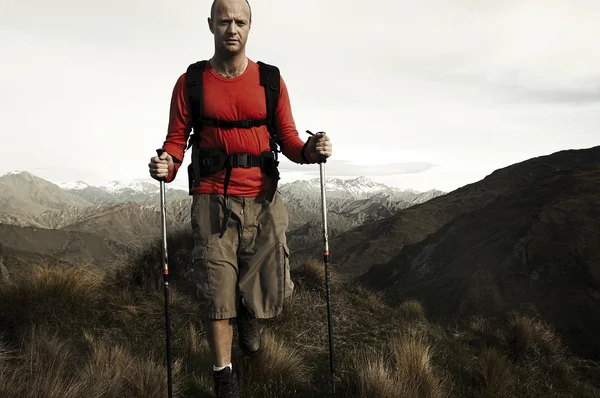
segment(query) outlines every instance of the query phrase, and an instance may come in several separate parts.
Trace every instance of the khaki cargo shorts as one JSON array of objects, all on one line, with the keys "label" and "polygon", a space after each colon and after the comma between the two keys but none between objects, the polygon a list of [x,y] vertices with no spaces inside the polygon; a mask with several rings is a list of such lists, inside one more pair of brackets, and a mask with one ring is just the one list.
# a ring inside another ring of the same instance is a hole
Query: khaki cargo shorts
[{"label": "khaki cargo shorts", "polygon": [[281,314],[284,299],[292,294],[294,285],[290,278],[289,267],[289,251],[287,246],[285,233],[288,225],[288,216],[280,195],[276,193],[272,202],[267,202],[264,197],[250,198],[229,195],[232,211],[224,235],[219,238],[224,214],[224,196],[213,194],[197,194],[193,196],[191,219],[194,239],[193,260],[193,274],[200,315],[212,319],[222,319],[235,318],[240,305],[244,305],[256,318],[271,318]]}]

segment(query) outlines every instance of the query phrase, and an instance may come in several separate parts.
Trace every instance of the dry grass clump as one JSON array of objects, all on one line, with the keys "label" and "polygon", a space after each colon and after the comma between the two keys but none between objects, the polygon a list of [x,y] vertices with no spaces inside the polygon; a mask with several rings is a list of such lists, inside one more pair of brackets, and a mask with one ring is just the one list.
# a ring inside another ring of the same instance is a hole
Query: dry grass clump
[{"label": "dry grass clump", "polygon": [[482,350],[477,357],[478,368],[477,369],[479,378],[479,382],[482,388],[481,397],[509,397],[513,396],[513,386],[515,381],[511,371],[513,366],[505,354],[494,348],[489,347]]},{"label": "dry grass clump", "polygon": [[564,390],[571,388],[575,380],[573,373],[573,368],[567,356],[567,351],[560,338],[550,325],[538,318],[534,318],[513,313],[508,320],[504,329],[503,343],[501,347],[505,350],[515,369],[527,378],[527,385],[540,391]]},{"label": "dry grass clump", "polygon": [[363,352],[354,354],[351,363],[351,370],[356,379],[350,382],[351,387],[349,389],[356,392],[357,396],[368,398],[373,398],[377,397],[384,398],[392,398],[398,396],[399,384],[388,364],[382,355],[376,355],[372,353]]},{"label": "dry grass clump", "polygon": [[555,334],[551,326],[541,320],[520,315],[515,315],[510,319],[507,337],[507,341],[515,359],[520,360],[535,357],[555,358],[564,356],[565,351],[559,336]]},{"label": "dry grass clump", "polygon": [[15,274],[10,284],[4,284],[0,286],[0,323],[4,325],[4,331],[9,339],[14,340],[27,333],[32,324],[41,325],[52,325],[62,330],[67,334],[77,329],[87,320],[95,315],[95,310],[101,298],[101,287],[103,276],[102,272],[62,265],[52,266],[35,266],[26,272],[20,272]]},{"label": "dry grass clump", "polygon": [[436,374],[431,363],[432,355],[432,348],[425,340],[423,333],[418,329],[410,327],[407,331],[392,339],[390,343],[393,360],[395,367],[395,372],[401,384],[405,396],[424,396],[433,398],[442,396],[443,390],[443,380]]},{"label": "dry grass clump", "polygon": [[[301,284],[312,286],[324,286],[325,282],[325,267],[322,261],[318,261],[317,259],[313,258],[308,258],[297,265],[294,269],[294,276],[297,281]],[[332,277],[330,269],[330,278]]]},{"label": "dry grass clump", "polygon": [[[3,381],[0,385],[0,396],[7,398],[36,398],[41,397],[58,398],[145,397],[163,397],[167,395],[166,369],[163,365],[146,359],[131,356],[125,349],[106,341],[90,339],[87,354],[78,349],[73,343],[45,330],[40,330],[33,328],[25,345],[16,357],[15,362],[9,371],[2,371]],[[177,360],[173,365],[174,381],[174,392],[180,393],[181,385],[179,380],[180,364]]]},{"label": "dry grass clump", "polygon": [[422,304],[419,300],[412,299],[404,301],[400,304],[398,309],[400,313],[406,320],[411,321],[423,321],[426,319],[425,315],[425,311]]},{"label": "dry grass clump", "polygon": [[299,350],[275,335],[269,330],[264,330],[262,336],[263,349],[257,358],[240,362],[242,378],[247,394],[262,397],[277,397],[292,396],[307,387],[310,383],[310,370],[305,359]]},{"label": "dry grass clump", "polygon": [[351,391],[356,391],[360,397],[429,397],[433,398],[445,396],[444,380],[434,368],[431,361],[432,357],[432,347],[426,342],[422,333],[417,328],[409,328],[408,330],[388,340],[381,350],[365,351],[357,352],[348,359],[349,374],[345,377],[346,387]]},{"label": "dry grass clump", "polygon": [[74,354],[67,342],[60,339],[56,336],[45,331],[39,331],[34,328],[28,337],[29,341],[17,358],[17,366],[12,368],[5,378],[5,382],[0,388],[0,396],[8,398],[30,398],[43,396],[50,398],[61,397],[68,398],[82,396],[85,390],[86,396],[95,397],[102,397],[92,393],[88,395],[84,385],[73,374],[75,359]]}]

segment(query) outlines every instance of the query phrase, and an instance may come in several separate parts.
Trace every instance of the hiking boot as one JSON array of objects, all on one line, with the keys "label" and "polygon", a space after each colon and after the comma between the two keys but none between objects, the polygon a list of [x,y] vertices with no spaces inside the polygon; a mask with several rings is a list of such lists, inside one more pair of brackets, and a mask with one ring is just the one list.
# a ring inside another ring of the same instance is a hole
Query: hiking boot
[{"label": "hiking boot", "polygon": [[218,398],[240,398],[240,390],[236,372],[232,371],[232,368],[227,367],[220,371],[213,371],[214,387],[214,391],[217,397]]},{"label": "hiking boot", "polygon": [[250,356],[255,356],[260,352],[261,346],[261,335],[258,322],[243,306],[236,319],[238,335],[238,342],[244,353]]}]

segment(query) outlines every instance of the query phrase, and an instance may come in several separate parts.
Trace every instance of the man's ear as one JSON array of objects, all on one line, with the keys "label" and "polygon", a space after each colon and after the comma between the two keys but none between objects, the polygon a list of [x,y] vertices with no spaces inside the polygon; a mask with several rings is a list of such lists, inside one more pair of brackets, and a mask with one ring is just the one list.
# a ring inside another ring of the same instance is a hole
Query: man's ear
[{"label": "man's ear", "polygon": [[212,20],[209,16],[207,19],[207,21],[209,26],[209,30],[214,34],[213,28],[212,25]]}]

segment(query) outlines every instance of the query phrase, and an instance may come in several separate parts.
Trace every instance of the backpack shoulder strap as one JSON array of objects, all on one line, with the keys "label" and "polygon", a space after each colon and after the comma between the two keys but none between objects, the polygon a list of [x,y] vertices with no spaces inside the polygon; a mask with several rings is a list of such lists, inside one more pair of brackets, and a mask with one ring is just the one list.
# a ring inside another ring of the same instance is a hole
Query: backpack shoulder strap
[{"label": "backpack shoulder strap", "polygon": [[190,65],[187,69],[186,73],[188,94],[192,117],[193,134],[190,138],[187,148],[188,148],[192,145],[193,139],[198,139],[200,131],[202,127],[203,99],[203,73],[207,60],[203,60]]},{"label": "backpack shoulder strap", "polygon": [[259,60],[258,62],[260,73],[260,84],[264,86],[265,90],[267,109],[268,128],[271,135],[276,141],[275,125],[276,109],[277,109],[280,91],[280,71],[276,66],[267,64]]},{"label": "backpack shoulder strap", "polygon": [[276,157],[278,152],[283,151],[277,147],[282,147],[280,139],[277,136],[275,128],[275,121],[280,92],[280,70],[275,66],[259,61],[258,62],[260,73],[260,84],[264,86],[265,90],[267,110],[267,127],[270,134],[270,146]]}]

